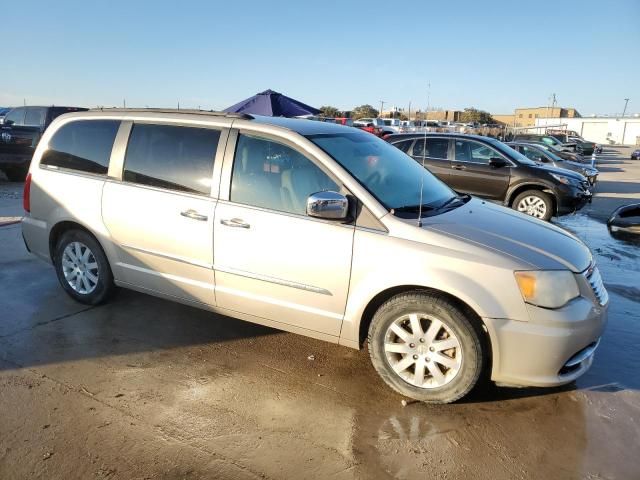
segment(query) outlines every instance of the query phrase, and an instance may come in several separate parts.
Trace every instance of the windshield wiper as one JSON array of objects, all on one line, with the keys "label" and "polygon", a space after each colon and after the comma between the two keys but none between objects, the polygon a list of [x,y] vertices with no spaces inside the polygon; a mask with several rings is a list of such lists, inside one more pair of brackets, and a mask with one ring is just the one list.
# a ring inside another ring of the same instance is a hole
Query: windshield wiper
[{"label": "windshield wiper", "polygon": [[[419,203],[414,205],[406,205],[392,208],[392,213],[401,212],[419,212],[421,209]],[[422,204],[422,211],[428,211],[437,209],[433,205],[429,204]]]},{"label": "windshield wiper", "polygon": [[439,210],[445,208],[450,205],[455,201],[459,201],[465,203],[467,199],[471,197],[467,194],[462,194],[464,195],[460,195],[452,197],[447,200],[436,208]]}]

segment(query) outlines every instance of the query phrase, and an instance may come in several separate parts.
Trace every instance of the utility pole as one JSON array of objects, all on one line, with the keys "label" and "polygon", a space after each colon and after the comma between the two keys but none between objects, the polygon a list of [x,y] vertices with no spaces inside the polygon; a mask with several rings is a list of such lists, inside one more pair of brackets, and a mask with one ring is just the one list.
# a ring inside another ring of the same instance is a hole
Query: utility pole
[{"label": "utility pole", "polygon": [[408,112],[408,120],[411,120],[411,101],[409,101]]},{"label": "utility pole", "polygon": [[123,98],[123,108],[126,108],[126,99]]},{"label": "utility pole", "polygon": [[381,117],[382,115],[384,103],[386,103],[385,101],[381,100],[380,101],[381,107],[379,115]]},{"label": "utility pole", "polygon": [[623,110],[622,117],[624,117],[626,112],[627,107],[629,100],[629,98],[625,98],[624,101],[625,99],[625,105]]}]

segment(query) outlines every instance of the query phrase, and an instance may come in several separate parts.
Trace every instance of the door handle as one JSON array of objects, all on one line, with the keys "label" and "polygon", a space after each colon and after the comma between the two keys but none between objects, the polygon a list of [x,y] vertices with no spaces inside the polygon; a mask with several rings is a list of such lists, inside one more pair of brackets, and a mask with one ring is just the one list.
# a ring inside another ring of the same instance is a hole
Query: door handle
[{"label": "door handle", "polygon": [[237,218],[233,218],[231,219],[222,219],[221,218],[220,223],[226,226],[239,228],[243,228],[247,229],[250,228],[250,224],[246,223],[241,219]]},{"label": "door handle", "polygon": [[208,216],[200,214],[194,210],[190,209],[179,213],[183,216],[192,219],[202,221],[206,221],[208,220]]},{"label": "door handle", "polygon": [[461,170],[466,170],[466,167],[463,165],[454,165],[453,164],[452,169]]}]

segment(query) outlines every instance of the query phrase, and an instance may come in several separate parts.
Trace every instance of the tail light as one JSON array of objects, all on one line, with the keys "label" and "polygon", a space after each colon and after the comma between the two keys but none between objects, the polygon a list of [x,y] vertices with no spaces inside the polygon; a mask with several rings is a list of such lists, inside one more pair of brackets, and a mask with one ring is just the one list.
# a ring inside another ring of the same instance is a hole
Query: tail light
[{"label": "tail light", "polygon": [[23,193],[23,207],[26,212],[30,212],[30,193],[32,176],[31,173],[28,173],[25,181]]}]

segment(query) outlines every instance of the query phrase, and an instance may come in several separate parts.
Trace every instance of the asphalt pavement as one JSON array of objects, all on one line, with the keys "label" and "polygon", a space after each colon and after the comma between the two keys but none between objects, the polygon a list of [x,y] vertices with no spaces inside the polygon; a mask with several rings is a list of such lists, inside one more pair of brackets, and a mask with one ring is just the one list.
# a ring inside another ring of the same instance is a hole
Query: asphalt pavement
[{"label": "asphalt pavement", "polygon": [[[122,289],[112,303],[94,308],[72,302],[59,286],[52,267],[25,252],[18,224],[0,226],[0,478],[159,479],[443,478],[506,479],[640,479],[640,370],[640,245],[610,238],[603,221],[617,205],[640,200],[640,161],[630,161],[626,149],[608,148],[598,160],[601,176],[593,203],[579,213],[555,221],[584,239],[595,254],[611,296],[608,325],[591,370],[575,384],[557,389],[517,389],[486,387],[457,405],[431,406],[404,400],[384,385],[370,365],[367,351],[357,351],[198,310]],[[0,225],[21,214],[20,185],[0,182]]]}]

